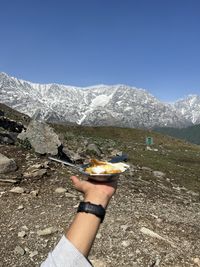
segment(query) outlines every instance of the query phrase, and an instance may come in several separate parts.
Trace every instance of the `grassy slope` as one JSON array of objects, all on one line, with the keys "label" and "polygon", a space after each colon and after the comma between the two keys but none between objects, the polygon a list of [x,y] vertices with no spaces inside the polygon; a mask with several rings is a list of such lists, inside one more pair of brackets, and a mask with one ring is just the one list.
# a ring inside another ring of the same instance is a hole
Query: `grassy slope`
[{"label": "grassy slope", "polygon": [[22,122],[23,124],[27,125],[30,120],[29,116],[19,112],[1,103],[0,104],[0,110],[4,112],[4,116],[9,118],[10,119],[14,120],[18,122]]},{"label": "grassy slope", "polygon": [[[129,129],[109,127],[68,127],[57,125],[55,126],[56,132],[62,133],[68,141],[76,139],[80,142],[82,137],[90,138],[92,142],[94,142],[102,147],[104,152],[106,152],[113,148],[124,151],[124,152],[128,153],[130,162],[135,165],[150,167],[154,170],[159,170],[165,172],[167,177],[176,182],[181,186],[184,186],[191,190],[200,191],[200,173],[199,169],[200,165],[200,146],[187,143],[184,141],[180,140],[154,132],[136,129]],[[157,151],[150,151],[146,150],[145,139],[146,136],[152,136],[154,139],[154,145],[151,147],[159,150]]]},{"label": "grassy slope", "polygon": [[172,136],[183,139],[196,144],[200,144],[200,125],[194,125],[196,126],[192,126],[185,128],[180,129],[169,127],[163,128],[157,127],[159,128],[155,128],[155,131]]},{"label": "grassy slope", "polygon": [[[184,141],[180,140],[154,132],[137,129],[106,127],[88,127],[76,126],[54,125],[54,127],[58,133],[60,133],[71,146],[69,147],[73,149],[73,145],[75,142],[74,149],[77,149],[77,144],[81,144],[84,138],[90,139],[102,148],[103,152],[107,155],[109,155],[110,151],[114,149],[120,150],[126,152],[129,156],[129,161],[134,165],[144,166],[152,168],[154,170],[159,170],[165,172],[168,178],[173,179],[181,185],[191,189],[200,191],[200,173],[199,169],[200,165],[200,146],[187,143]],[[27,124],[29,120],[29,117],[14,110],[0,103],[0,110],[4,111],[6,116],[14,120]],[[154,139],[154,145],[151,147],[159,150],[157,151],[146,151],[145,138],[151,135]],[[147,180],[149,177],[147,174]]]}]

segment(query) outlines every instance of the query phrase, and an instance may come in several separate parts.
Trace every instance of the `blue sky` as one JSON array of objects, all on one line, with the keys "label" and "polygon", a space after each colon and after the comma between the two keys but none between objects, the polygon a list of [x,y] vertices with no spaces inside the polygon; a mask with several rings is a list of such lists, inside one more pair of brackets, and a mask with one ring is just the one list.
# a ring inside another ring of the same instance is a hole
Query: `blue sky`
[{"label": "blue sky", "polygon": [[200,0],[194,0],[57,0],[0,0],[0,7],[1,11],[0,20],[0,70],[22,79],[40,83],[49,83],[53,82],[70,85],[85,86],[97,84],[125,84],[146,89],[160,100],[165,101],[172,101],[190,94],[200,94]]}]

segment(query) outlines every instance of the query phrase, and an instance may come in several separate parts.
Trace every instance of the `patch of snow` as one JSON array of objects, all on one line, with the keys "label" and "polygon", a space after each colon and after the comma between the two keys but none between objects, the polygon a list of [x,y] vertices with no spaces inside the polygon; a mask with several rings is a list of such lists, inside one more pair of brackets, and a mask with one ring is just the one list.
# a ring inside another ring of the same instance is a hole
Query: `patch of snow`
[{"label": "patch of snow", "polygon": [[84,113],[82,117],[80,117],[82,118],[78,120],[77,123],[79,125],[81,125],[82,121],[83,122],[87,115],[87,113]]},{"label": "patch of snow", "polygon": [[132,110],[132,108],[131,107],[127,107],[123,110],[126,111]]},{"label": "patch of snow", "polygon": [[96,107],[101,106],[103,107],[107,105],[112,97],[112,95],[109,96],[105,95],[100,95],[98,96],[94,99],[93,99],[91,103],[91,107],[95,108]]},{"label": "patch of snow", "polygon": [[98,107],[105,107],[109,102],[113,95],[114,94],[112,94],[108,96],[106,95],[100,95],[94,98],[91,103],[87,110],[83,113],[82,117],[77,121],[77,124],[81,125],[82,123],[85,119],[89,113],[93,112],[94,109]]}]

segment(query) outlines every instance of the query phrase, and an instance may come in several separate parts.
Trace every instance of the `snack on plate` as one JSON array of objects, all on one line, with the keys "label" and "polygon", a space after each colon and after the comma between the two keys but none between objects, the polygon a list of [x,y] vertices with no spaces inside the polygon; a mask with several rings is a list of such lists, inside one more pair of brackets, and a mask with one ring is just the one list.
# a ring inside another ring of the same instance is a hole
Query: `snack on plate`
[{"label": "snack on plate", "polygon": [[91,159],[91,163],[90,167],[86,168],[85,171],[86,172],[90,174],[94,174],[98,175],[105,174],[115,174],[124,172],[125,170],[129,168],[129,165],[126,164],[121,162],[119,163],[114,163],[99,161],[95,159]]}]

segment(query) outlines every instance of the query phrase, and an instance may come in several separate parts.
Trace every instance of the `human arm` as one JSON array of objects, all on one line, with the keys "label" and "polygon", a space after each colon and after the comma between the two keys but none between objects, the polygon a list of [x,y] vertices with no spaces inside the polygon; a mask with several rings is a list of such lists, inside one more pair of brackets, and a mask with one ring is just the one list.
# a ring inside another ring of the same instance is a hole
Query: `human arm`
[{"label": "human arm", "polygon": [[[49,254],[47,259],[42,263],[41,267],[73,267],[77,266],[82,267],[91,267],[90,262],[86,259],[89,253],[100,225],[101,219],[92,214],[86,213],[81,212],[76,214],[74,219],[71,225],[57,245],[53,251]],[[99,204],[106,208],[113,194],[116,192],[117,182],[105,183],[100,183],[92,181],[80,181],[77,177],[73,176],[71,178],[75,188],[84,194],[84,201],[88,201],[94,204]]]},{"label": "human arm", "polygon": [[[76,214],[76,215],[70,227],[66,232],[66,236],[69,241],[86,257],[88,256],[93,243],[100,225],[101,221],[98,217],[92,214],[80,212]],[[93,204],[102,205],[106,209],[107,206],[111,198],[116,191],[117,183],[116,181],[111,182],[107,183],[101,183],[93,181],[81,181],[75,176],[71,177],[71,178],[75,188],[84,194],[84,202],[90,202]]]}]

